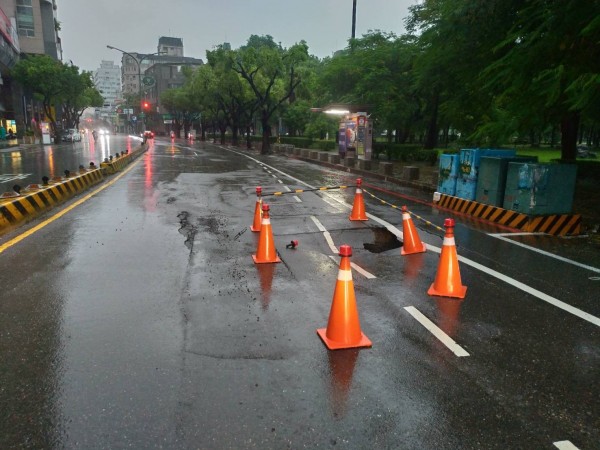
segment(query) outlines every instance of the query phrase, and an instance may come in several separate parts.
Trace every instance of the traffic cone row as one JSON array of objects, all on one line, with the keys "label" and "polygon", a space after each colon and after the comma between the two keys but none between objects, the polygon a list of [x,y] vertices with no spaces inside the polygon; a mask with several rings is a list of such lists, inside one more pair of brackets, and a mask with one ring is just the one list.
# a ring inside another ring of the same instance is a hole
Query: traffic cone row
[{"label": "traffic cone row", "polygon": [[[348,245],[341,245],[339,251],[341,259],[327,326],[316,331],[328,349],[332,350],[367,347],[371,347],[372,343],[362,331],[360,326],[350,263],[352,248]],[[454,219],[446,219],[444,223],[446,230],[435,280],[427,292],[432,296],[461,298],[465,298],[467,287],[462,286],[454,237]],[[251,256],[256,264],[275,263],[281,262],[274,245],[269,212],[270,208],[268,204],[262,202],[262,188],[257,186],[256,191],[257,196],[252,231],[260,231],[257,252]],[[402,207],[404,243],[400,254],[407,255],[426,252],[426,246],[420,239],[406,206]],[[358,179],[353,208],[350,220],[367,220],[361,186],[362,180]],[[292,241],[292,245],[285,248],[295,248],[298,244]]]}]

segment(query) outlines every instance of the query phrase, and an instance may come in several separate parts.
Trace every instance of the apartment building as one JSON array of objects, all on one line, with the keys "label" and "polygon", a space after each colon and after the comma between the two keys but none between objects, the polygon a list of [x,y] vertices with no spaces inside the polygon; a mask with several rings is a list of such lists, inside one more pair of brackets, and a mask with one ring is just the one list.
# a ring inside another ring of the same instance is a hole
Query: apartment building
[{"label": "apartment building", "polygon": [[13,83],[9,75],[10,68],[14,66],[22,54],[45,54],[58,60],[62,60],[62,49],[59,35],[60,25],[57,19],[57,6],[55,0],[0,0],[0,119],[5,128],[11,128],[16,132],[23,130],[33,117],[39,119],[42,109],[22,93],[20,88]]}]

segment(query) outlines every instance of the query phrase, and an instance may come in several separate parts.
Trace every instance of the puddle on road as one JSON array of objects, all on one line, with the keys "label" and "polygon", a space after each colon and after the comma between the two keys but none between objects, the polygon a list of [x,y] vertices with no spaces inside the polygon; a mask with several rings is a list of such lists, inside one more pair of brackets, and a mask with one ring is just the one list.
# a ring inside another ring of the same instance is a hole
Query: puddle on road
[{"label": "puddle on road", "polygon": [[373,253],[379,253],[401,247],[402,243],[398,240],[397,236],[392,233],[384,227],[375,227],[370,229],[372,230],[374,235],[374,243],[363,243],[365,249]]}]

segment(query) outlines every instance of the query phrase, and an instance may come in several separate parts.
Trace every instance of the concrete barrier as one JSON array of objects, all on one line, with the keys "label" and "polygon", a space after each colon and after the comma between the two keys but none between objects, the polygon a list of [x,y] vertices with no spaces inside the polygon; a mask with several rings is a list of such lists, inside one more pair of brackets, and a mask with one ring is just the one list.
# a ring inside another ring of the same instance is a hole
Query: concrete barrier
[{"label": "concrete barrier", "polygon": [[340,164],[340,156],[337,154],[329,154],[329,162],[332,164]]},{"label": "concrete barrier", "polygon": [[307,149],[301,149],[301,156],[305,158],[309,158],[310,151]]},{"label": "concrete barrier", "polygon": [[391,176],[393,175],[393,164],[389,162],[380,162],[379,164],[379,168],[380,172],[384,175]]},{"label": "concrete barrier", "polygon": [[418,180],[420,176],[419,173],[419,168],[414,166],[404,166],[402,170],[402,173],[401,178],[404,180],[409,181]]},{"label": "concrete barrier", "polygon": [[372,162],[369,160],[365,160],[359,159],[358,162],[358,168],[362,170],[371,170],[372,166]]},{"label": "concrete barrier", "polygon": [[13,228],[26,222],[37,216],[46,210],[51,208],[67,200],[77,194],[102,181],[104,177],[103,171],[99,169],[88,171],[83,174],[79,174],[44,185],[16,197],[0,199],[0,235],[1,235]]},{"label": "concrete barrier", "polygon": [[346,156],[344,159],[344,166],[351,168],[354,168],[355,166],[355,158],[347,155]]},{"label": "concrete barrier", "polygon": [[320,152],[318,158],[319,161],[323,161],[324,162],[328,161],[329,157],[329,154],[325,152]]},{"label": "concrete barrier", "polygon": [[315,150],[311,150],[309,153],[311,159],[313,159],[317,160],[319,157],[319,152]]}]

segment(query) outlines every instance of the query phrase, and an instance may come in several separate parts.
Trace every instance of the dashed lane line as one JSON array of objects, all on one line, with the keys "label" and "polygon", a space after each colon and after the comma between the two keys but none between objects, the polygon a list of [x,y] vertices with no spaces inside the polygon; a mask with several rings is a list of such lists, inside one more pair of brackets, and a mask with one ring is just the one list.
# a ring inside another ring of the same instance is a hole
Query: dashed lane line
[{"label": "dashed lane line", "polygon": [[569,441],[565,440],[566,441],[557,441],[552,444],[560,450],[579,450],[578,448]]}]

